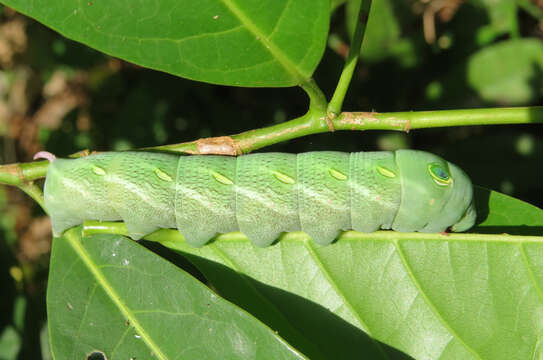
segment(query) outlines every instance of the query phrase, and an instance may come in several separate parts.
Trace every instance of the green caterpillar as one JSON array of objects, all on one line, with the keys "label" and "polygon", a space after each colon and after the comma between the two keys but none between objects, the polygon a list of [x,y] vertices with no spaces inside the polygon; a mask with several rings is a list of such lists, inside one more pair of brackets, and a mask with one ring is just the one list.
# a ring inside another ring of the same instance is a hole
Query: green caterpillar
[{"label": "green caterpillar", "polygon": [[465,231],[474,225],[476,216],[471,181],[461,169],[433,154],[412,150],[399,150],[395,152],[365,152],[349,153],[324,151],[295,154],[279,153],[261,153],[236,157],[214,156],[178,156],[169,154],[145,152],[123,152],[98,154],[76,159],[54,159],[48,170],[44,188],[45,206],[51,216],[54,236],[86,220],[125,221],[130,238],[138,239],[160,228],[178,228],[191,246],[202,246],[218,233],[241,231],[256,245],[262,247],[270,245],[284,231],[304,231],[316,242],[323,245],[331,243],[343,229],[370,232],[380,229],[391,229],[402,232],[443,232],[450,226],[452,231]]}]

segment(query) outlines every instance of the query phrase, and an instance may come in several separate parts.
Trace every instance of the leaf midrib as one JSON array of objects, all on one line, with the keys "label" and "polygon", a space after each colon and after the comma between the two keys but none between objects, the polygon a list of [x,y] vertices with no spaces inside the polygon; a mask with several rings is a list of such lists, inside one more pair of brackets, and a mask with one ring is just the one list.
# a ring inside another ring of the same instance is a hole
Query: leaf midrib
[{"label": "leaf midrib", "polygon": [[134,315],[122,300],[96,264],[89,255],[73,232],[67,232],[65,236],[71,246],[95,278],[97,282],[102,288],[111,300],[128,320],[151,350],[159,359],[164,360],[168,359],[163,353],[159,346],[155,343],[149,334],[145,330]]},{"label": "leaf midrib", "polygon": [[[359,241],[383,241],[388,242],[397,240],[400,241],[425,241],[468,242],[493,243],[539,243],[543,245],[543,236],[529,235],[494,234],[480,233],[422,233],[418,232],[404,233],[387,230],[380,230],[370,233],[357,232],[353,230],[349,230],[341,233],[337,240],[342,242]],[[247,237],[240,232],[231,232],[218,235],[215,241],[233,243],[237,242],[242,243],[250,242]],[[296,242],[310,240],[309,235],[299,231],[285,233],[281,236],[280,241],[287,242]],[[159,237],[160,232],[178,231],[173,229],[162,229],[153,234]]]},{"label": "leaf midrib", "polygon": [[258,41],[262,43],[264,48],[273,56],[292,77],[300,83],[304,80],[304,76],[295,64],[273,43],[269,39],[260,29],[257,25],[253,23],[250,19],[240,8],[236,6],[232,0],[220,0],[240,22],[245,25],[248,31],[252,33]]}]

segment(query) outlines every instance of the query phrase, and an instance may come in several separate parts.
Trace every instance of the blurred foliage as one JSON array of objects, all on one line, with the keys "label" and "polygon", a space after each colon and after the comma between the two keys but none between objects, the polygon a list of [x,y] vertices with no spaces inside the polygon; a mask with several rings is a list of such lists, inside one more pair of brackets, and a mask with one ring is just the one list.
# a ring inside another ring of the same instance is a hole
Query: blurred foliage
[{"label": "blurred foliage", "polygon": [[543,42],[538,39],[522,39],[503,41],[495,45],[488,46],[472,55],[469,62],[468,71],[468,82],[484,100],[514,105],[528,103],[540,94],[543,89]]},{"label": "blurred foliage", "polygon": [[[0,8],[0,163],[29,161],[35,152],[44,149],[62,156],[87,148],[95,150],[118,150],[194,140],[201,137],[227,135],[288,120],[305,112],[308,100],[299,88],[257,89],[217,86],[190,81],[123,62],[66,39],[41,25],[5,7]],[[543,21],[537,10],[543,9],[542,0],[524,1],[500,0],[397,1],[374,1],[362,50],[362,57],[345,102],[345,109],[383,112],[511,105],[543,105]],[[409,134],[378,132],[343,132],[316,135],[271,147],[265,151],[299,152],[313,150],[372,151],[408,147],[433,151],[463,167],[476,184],[502,191],[541,207],[543,203],[540,162],[543,157],[543,131],[535,126],[495,126],[418,130]],[[3,295],[0,304],[0,359],[48,359],[44,299],[50,239],[49,223],[35,204],[16,189],[0,188],[0,272]],[[332,94],[341,70],[352,26],[356,1],[335,0],[330,29],[330,44],[315,74],[315,79],[328,96]]]}]

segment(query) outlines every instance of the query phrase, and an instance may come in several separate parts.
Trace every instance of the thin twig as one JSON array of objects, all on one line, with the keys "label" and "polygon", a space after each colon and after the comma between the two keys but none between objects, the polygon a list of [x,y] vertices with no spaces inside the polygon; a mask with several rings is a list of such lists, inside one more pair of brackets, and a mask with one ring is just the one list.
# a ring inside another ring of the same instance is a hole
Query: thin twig
[{"label": "thin twig", "polygon": [[47,215],[47,211],[45,207],[44,202],[43,194],[41,188],[34,183],[32,182],[29,182],[21,184],[18,187],[38,203]]},{"label": "thin twig", "polygon": [[[383,130],[408,131],[416,129],[458,126],[521,124],[543,123],[543,106],[532,107],[493,108],[450,110],[401,112],[384,113],[368,112],[344,112],[333,119],[329,119],[323,112],[317,111],[309,112],[303,116],[289,121],[268,127],[252,130],[235,135],[201,139],[196,141],[141,149],[175,153],[198,154],[242,155],[267,146],[308,135],[327,132],[334,130],[358,131],[371,130]],[[44,160],[36,162],[0,165],[0,184],[14,185],[18,186],[45,177],[49,162]]]},{"label": "thin twig", "polygon": [[345,97],[358,61],[361,47],[364,36],[366,25],[371,5],[371,0],[363,0],[358,13],[358,17],[352,39],[352,43],[350,47],[349,54],[347,58],[337,86],[327,109],[328,116],[332,119],[338,115],[342,111],[343,102]]},{"label": "thin twig", "polygon": [[[409,131],[415,129],[461,126],[520,124],[543,123],[543,105],[533,107],[493,108],[451,110],[400,112],[385,113],[367,112],[344,112],[335,118],[330,120],[333,130],[382,130]],[[231,147],[226,152],[224,147],[220,154],[227,155],[241,155],[271,145],[312,134],[327,132],[332,130],[328,125],[326,116],[318,116],[314,114],[307,114],[301,117],[283,123],[260,129],[252,130],[235,135],[220,138],[224,141],[223,145]],[[218,154],[215,152],[205,152],[206,148],[198,147],[196,143],[218,138],[211,138],[192,142],[161,146],[149,149],[167,151],[177,153],[200,154]]]}]

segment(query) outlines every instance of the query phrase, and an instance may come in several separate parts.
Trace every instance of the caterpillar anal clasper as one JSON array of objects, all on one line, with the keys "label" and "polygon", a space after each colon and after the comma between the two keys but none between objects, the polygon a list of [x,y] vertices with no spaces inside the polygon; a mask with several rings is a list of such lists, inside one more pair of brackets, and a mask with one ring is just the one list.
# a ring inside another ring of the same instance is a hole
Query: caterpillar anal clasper
[{"label": "caterpillar anal clasper", "polygon": [[363,152],[349,153],[325,151],[295,154],[279,153],[261,153],[236,157],[218,156],[184,156],[147,152],[115,152],[93,155],[77,159],[54,159],[48,170],[44,188],[45,206],[51,216],[54,235],[58,236],[65,230],[86,220],[125,221],[130,238],[138,239],[160,228],[177,228],[192,246],[202,246],[218,233],[241,231],[256,245],[262,247],[272,244],[282,232],[303,230],[316,242],[323,245],[329,244],[344,230],[372,232],[382,228],[403,232],[442,232],[451,227],[451,231],[465,231],[474,225],[476,216],[473,200],[473,188],[469,177],[458,167],[431,153],[413,150],[399,150],[394,152]]}]

